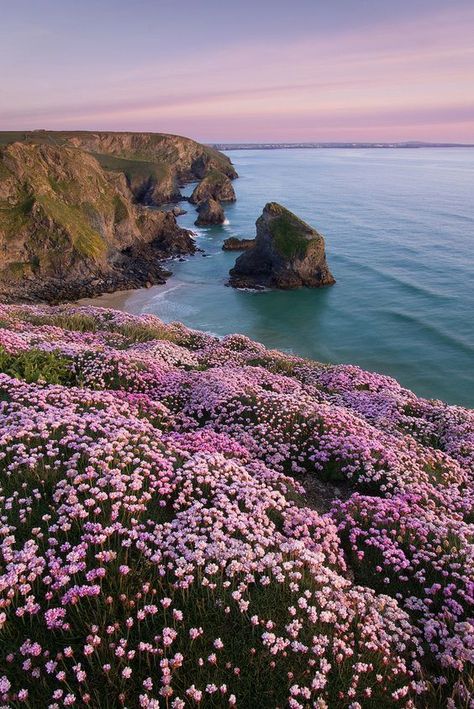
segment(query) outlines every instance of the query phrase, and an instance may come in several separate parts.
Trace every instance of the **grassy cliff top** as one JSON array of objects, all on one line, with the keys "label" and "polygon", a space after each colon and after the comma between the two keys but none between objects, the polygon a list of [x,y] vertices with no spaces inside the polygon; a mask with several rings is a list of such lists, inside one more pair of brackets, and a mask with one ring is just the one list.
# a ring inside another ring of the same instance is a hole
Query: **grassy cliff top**
[{"label": "grassy cliff top", "polygon": [[[44,143],[58,146],[71,145],[99,155],[112,155],[133,162],[145,162],[162,163],[163,167],[171,166],[184,174],[197,168],[194,162],[202,160],[209,163],[209,169],[217,169],[234,178],[236,173],[229,158],[214,148],[199,143],[189,138],[168,134],[144,132],[82,131],[39,131],[0,132],[0,145],[6,145],[16,141],[25,142]],[[115,165],[108,169],[120,169],[120,165]]]}]

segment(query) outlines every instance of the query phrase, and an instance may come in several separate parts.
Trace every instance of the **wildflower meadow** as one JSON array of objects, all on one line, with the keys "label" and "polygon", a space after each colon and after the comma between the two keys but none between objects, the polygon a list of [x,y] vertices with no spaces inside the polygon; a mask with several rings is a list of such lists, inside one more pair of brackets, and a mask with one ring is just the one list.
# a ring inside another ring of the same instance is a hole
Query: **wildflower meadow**
[{"label": "wildflower meadow", "polygon": [[474,708],[474,411],[419,398],[389,377],[344,365],[325,365],[269,350],[239,334],[220,339],[145,315],[139,317],[100,308],[0,305],[0,704],[5,707],[55,708],[70,707],[208,707],[353,709],[403,707]]}]

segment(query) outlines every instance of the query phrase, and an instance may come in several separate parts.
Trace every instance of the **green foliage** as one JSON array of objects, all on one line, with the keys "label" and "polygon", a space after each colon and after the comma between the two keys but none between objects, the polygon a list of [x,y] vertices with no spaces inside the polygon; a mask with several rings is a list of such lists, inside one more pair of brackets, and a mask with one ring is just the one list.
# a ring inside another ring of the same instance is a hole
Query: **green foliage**
[{"label": "green foliage", "polygon": [[0,202],[0,229],[4,229],[8,237],[15,236],[26,222],[30,214],[34,204],[34,198],[24,190],[18,196],[17,203],[13,206],[5,202]]},{"label": "green foliage", "polygon": [[128,216],[128,211],[126,205],[122,199],[119,195],[115,195],[113,203],[114,207],[114,223],[118,224],[125,220]]},{"label": "green foliage", "polygon": [[64,385],[72,383],[73,378],[70,361],[66,358],[54,352],[47,352],[34,348],[13,354],[7,352],[4,348],[0,346],[0,372],[4,373],[12,377],[26,381],[28,383],[38,382],[52,384],[60,384]]},{"label": "green foliage", "polygon": [[108,154],[92,153],[103,169],[110,171],[115,171],[122,172],[126,177],[130,184],[137,180],[142,180],[151,179],[157,182],[161,181],[167,176],[168,172],[166,166],[155,163],[145,159],[135,158],[123,158]]},{"label": "green foliage", "polygon": [[0,162],[0,181],[1,181],[11,176],[10,172],[3,162]]},{"label": "green foliage", "polygon": [[27,321],[35,325],[52,325],[67,330],[85,332],[94,332],[98,330],[96,318],[82,313],[79,312],[75,313],[69,313],[49,315],[44,316],[29,314],[22,314],[22,319]]},{"label": "green foliage", "polygon": [[21,279],[30,269],[30,262],[16,261],[18,262],[10,262],[6,267],[2,275],[7,279],[14,279],[12,280]]},{"label": "green foliage", "polygon": [[300,221],[290,213],[286,211],[279,216],[272,220],[270,227],[274,240],[274,244],[281,255],[285,258],[301,258],[306,255],[308,246],[310,242],[302,231],[302,226]]},{"label": "green foliage", "polygon": [[45,211],[57,224],[61,226],[71,235],[74,248],[80,255],[93,260],[99,260],[104,254],[106,249],[106,245],[102,236],[90,224],[86,216],[82,206],[75,206],[69,205],[55,198],[48,195],[41,195],[38,199]]},{"label": "green foliage", "polygon": [[164,325],[147,325],[136,322],[132,322],[120,326],[114,327],[114,331],[118,332],[124,336],[130,343],[144,342],[157,339],[176,342],[179,337]]}]

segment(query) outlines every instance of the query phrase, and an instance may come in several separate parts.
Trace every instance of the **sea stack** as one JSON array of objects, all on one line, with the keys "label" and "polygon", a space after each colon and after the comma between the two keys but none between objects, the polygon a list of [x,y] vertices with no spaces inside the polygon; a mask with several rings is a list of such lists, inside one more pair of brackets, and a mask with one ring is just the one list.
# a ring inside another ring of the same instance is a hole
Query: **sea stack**
[{"label": "sea stack", "polygon": [[222,172],[214,169],[209,172],[199,183],[195,188],[189,200],[192,204],[197,204],[208,199],[213,199],[218,201],[231,202],[236,200],[235,192],[230,178]]},{"label": "sea stack", "polygon": [[228,237],[223,243],[222,249],[226,251],[244,251],[254,247],[255,245],[255,239],[241,239],[234,237]]},{"label": "sea stack", "polygon": [[195,226],[205,226],[218,225],[223,223],[225,219],[224,211],[219,201],[210,198],[200,202],[197,208],[198,216],[195,222]]},{"label": "sea stack", "polygon": [[326,262],[324,237],[316,230],[280,204],[274,202],[266,203],[261,216],[257,220],[255,245],[238,257],[234,266],[230,271],[229,284],[234,287],[259,288],[265,287],[287,289],[297,288],[302,286],[315,287],[333,285],[335,281]]}]

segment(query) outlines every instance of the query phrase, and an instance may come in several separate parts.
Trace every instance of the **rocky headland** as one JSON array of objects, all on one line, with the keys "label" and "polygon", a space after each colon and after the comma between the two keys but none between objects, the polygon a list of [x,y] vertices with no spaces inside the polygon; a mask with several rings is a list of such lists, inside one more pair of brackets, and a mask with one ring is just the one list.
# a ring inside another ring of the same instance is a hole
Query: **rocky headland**
[{"label": "rocky headland", "polygon": [[31,133],[0,133],[0,297],[4,300],[43,300],[55,302],[93,296],[104,292],[141,287],[164,282],[169,273],[161,264],[162,259],[194,252],[195,247],[191,232],[178,227],[175,216],[182,210],[163,211],[147,208],[181,196],[177,185],[217,173],[230,182],[236,173],[229,159],[217,151],[185,138],[157,134],[73,133],[53,133],[39,131]]},{"label": "rocky headland", "polygon": [[326,261],[324,237],[317,231],[284,207],[274,202],[266,203],[262,214],[256,222],[256,237],[254,246],[245,251],[237,260],[230,272],[229,284],[235,287],[252,288],[261,288],[266,287],[288,289],[302,287],[320,287],[334,284],[335,280],[330,271]]},{"label": "rocky headland", "polygon": [[92,154],[106,171],[120,172],[125,175],[128,185],[136,201],[143,204],[158,206],[166,202],[176,201],[182,198],[180,187],[187,183],[202,179],[211,174],[219,174],[231,180],[236,178],[237,174],[229,158],[218,150],[182,136],[154,133],[66,131],[62,132],[50,131],[31,131],[29,132],[0,132],[0,146],[16,142],[27,142],[42,145],[73,147]]}]

